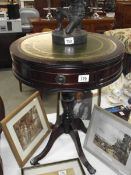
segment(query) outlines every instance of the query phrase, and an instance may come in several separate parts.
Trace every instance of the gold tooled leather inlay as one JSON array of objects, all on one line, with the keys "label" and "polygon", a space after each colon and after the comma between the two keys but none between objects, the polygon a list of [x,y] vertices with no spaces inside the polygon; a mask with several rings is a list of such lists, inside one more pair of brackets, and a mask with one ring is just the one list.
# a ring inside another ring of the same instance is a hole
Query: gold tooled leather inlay
[{"label": "gold tooled leather inlay", "polygon": [[20,49],[21,52],[31,57],[38,58],[36,59],[42,60],[44,59],[49,60],[68,61],[88,61],[93,60],[95,61],[107,56],[111,55],[116,49],[117,47],[115,42],[108,38],[103,35],[87,33],[87,42],[86,44],[70,46],[58,45],[52,43],[52,33],[50,32],[45,32],[37,35],[31,35],[33,36],[27,38],[21,42]]}]

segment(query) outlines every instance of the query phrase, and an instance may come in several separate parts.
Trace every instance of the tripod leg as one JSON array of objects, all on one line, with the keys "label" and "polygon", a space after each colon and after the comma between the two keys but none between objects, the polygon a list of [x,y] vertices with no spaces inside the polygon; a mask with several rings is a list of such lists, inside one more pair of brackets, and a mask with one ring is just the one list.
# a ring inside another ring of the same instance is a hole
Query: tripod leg
[{"label": "tripod leg", "polygon": [[45,157],[50,150],[55,141],[60,135],[64,133],[64,131],[62,127],[60,125],[58,128],[54,128],[54,130],[52,130],[52,132],[50,136],[49,140],[46,146],[41,153],[36,156],[37,157],[32,158],[30,162],[32,166],[33,165],[39,164],[38,161]]},{"label": "tripod leg", "polygon": [[95,174],[96,170],[92,167],[86,158],[82,149],[79,136],[77,130],[73,130],[69,133],[73,140],[75,144],[79,157],[82,162],[89,172],[91,174]]},{"label": "tripod leg", "polygon": [[74,129],[80,130],[85,133],[87,132],[87,128],[85,126],[83,122],[80,118],[75,118],[72,122],[72,123],[74,127]]}]

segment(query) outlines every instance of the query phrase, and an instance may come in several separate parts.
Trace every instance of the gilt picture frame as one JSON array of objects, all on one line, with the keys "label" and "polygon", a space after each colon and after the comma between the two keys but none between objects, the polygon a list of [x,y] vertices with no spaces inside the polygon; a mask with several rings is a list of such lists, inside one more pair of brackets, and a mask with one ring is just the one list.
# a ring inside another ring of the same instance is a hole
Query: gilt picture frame
[{"label": "gilt picture frame", "polygon": [[7,116],[1,121],[2,129],[4,133],[12,151],[17,162],[20,167],[23,167],[32,155],[49,133],[50,131],[50,127],[44,108],[39,92],[38,91],[29,97],[19,106],[11,113]]},{"label": "gilt picture frame", "polygon": [[22,173],[22,175],[86,175],[81,164],[79,159],[77,158],[73,158],[75,159],[72,159],[56,162],[51,163],[42,165],[39,165],[31,167],[26,167],[21,169]]},{"label": "gilt picture frame", "polygon": [[119,175],[131,175],[131,126],[128,122],[105,110],[95,105],[93,111],[91,120],[89,124],[89,128],[88,128],[84,142],[84,147],[87,151],[91,153],[101,161],[111,168],[111,169]]}]

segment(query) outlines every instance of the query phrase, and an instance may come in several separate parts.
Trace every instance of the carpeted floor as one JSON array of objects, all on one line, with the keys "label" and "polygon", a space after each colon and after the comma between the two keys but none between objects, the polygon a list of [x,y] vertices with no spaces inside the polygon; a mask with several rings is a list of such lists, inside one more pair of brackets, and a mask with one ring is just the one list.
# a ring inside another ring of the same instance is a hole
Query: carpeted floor
[{"label": "carpeted floor", "polygon": [[[36,90],[30,87],[23,84],[22,85],[22,92],[20,92],[19,88],[19,84],[17,79],[14,76],[11,69],[3,69],[1,70],[0,71],[0,95],[2,98],[4,102],[6,115],[13,111],[14,110],[26,99],[36,91]],[[44,102],[46,113],[55,113],[56,111],[56,99],[57,101],[56,93],[52,93],[54,94],[46,94],[46,96],[42,95],[44,96]]]}]

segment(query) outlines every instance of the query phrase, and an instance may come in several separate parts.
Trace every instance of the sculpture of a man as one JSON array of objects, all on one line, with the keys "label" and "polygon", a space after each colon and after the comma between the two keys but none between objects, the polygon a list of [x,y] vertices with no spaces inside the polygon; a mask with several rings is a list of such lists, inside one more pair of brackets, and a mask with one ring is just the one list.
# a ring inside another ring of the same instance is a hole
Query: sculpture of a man
[{"label": "sculpture of a man", "polygon": [[81,21],[85,16],[85,12],[86,4],[85,0],[70,0],[69,3],[70,4],[68,9],[60,8],[58,8],[56,14],[56,18],[58,22],[58,28],[55,30],[60,31],[61,31],[63,27],[62,26],[62,21],[66,16],[69,21],[69,23],[65,29],[65,33],[67,34],[71,34],[74,30],[75,29],[77,29],[81,27]]}]

